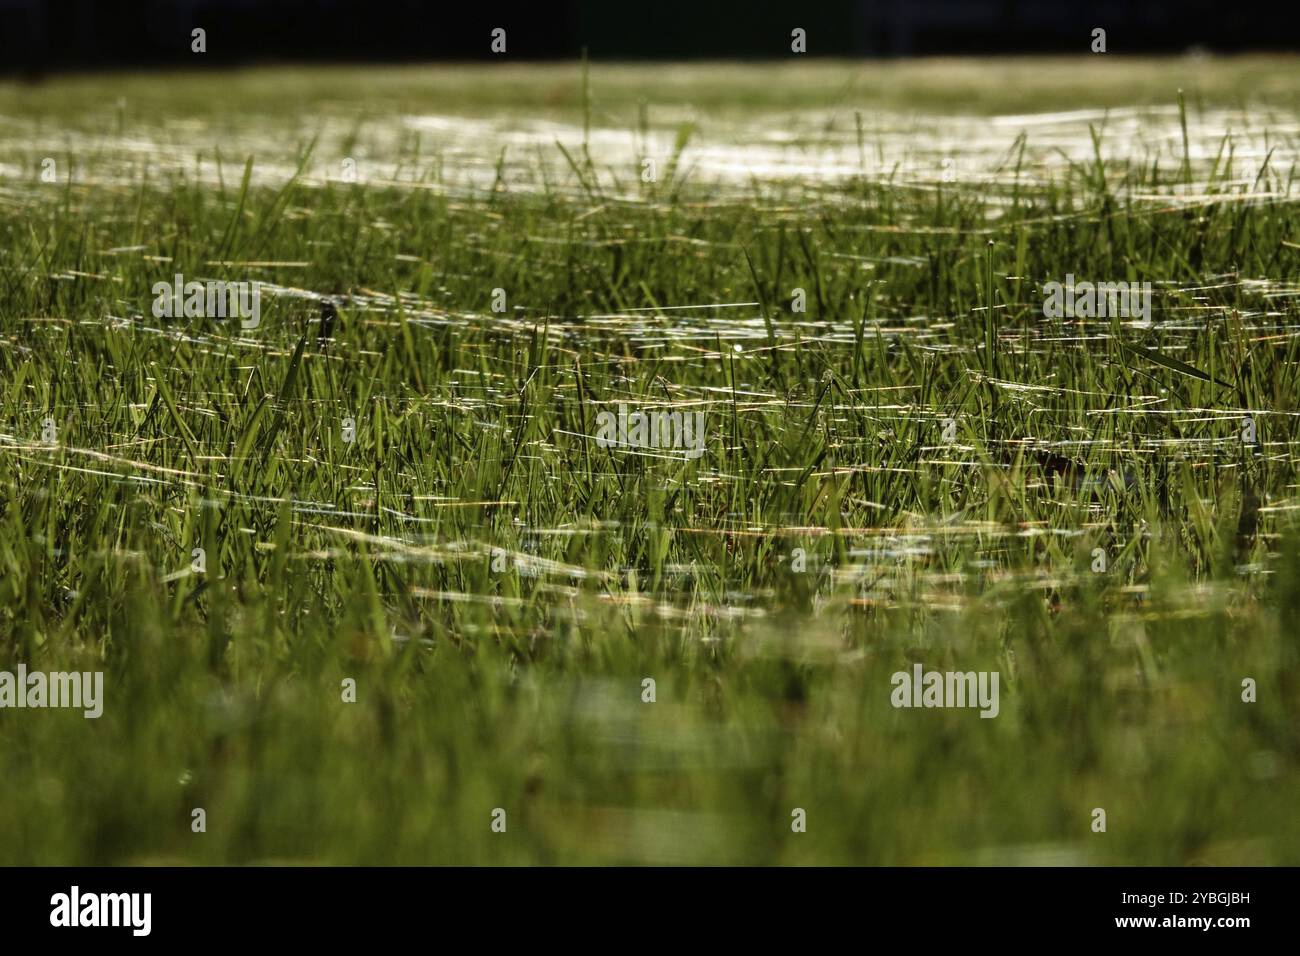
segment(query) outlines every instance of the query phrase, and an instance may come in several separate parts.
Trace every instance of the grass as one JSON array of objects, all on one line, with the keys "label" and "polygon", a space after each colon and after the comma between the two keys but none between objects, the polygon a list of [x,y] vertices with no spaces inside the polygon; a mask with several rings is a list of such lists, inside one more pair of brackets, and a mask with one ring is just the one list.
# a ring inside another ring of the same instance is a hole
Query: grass
[{"label": "grass", "polygon": [[[199,863],[1294,864],[1300,861],[1300,658],[1293,624],[1300,611],[1297,122],[1295,61],[1094,59],[650,67],[564,65],[66,78],[0,92],[0,669],[104,670],[105,713],[0,709],[0,863]],[[598,446],[595,416],[618,406],[704,412],[708,438],[699,460]],[[261,325],[153,317],[151,287],[175,275],[264,282]],[[929,669],[1000,672],[1001,712],[894,709],[890,676],[919,662]],[[1065,277],[1153,283],[1153,318],[1045,319],[1042,285]],[[791,833],[792,809],[807,810],[807,833]]]}]

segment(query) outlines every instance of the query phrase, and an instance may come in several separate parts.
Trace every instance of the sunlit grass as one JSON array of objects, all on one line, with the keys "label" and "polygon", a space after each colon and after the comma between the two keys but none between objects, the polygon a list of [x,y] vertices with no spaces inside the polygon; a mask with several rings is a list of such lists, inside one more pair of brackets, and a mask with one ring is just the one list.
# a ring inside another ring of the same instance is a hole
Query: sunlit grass
[{"label": "sunlit grass", "polygon": [[[0,710],[3,862],[982,863],[1294,863],[1300,859],[1296,615],[1300,610],[1296,416],[1300,257],[1294,60],[1092,60],[685,67],[546,67],[290,71],[80,80],[0,91],[0,668],[105,669],[108,700],[98,722],[69,712]],[[596,413],[619,405],[704,412],[708,439],[698,460],[597,445]],[[261,325],[153,318],[151,287],[174,276],[263,282]],[[1001,672],[1001,713],[891,708],[890,675],[912,667]],[[1043,283],[1066,277],[1153,283],[1153,318],[1044,318]],[[808,833],[790,833],[794,807],[808,810]],[[207,810],[207,833],[191,833],[192,808]],[[1091,832],[1093,808],[1107,809],[1108,833]],[[506,835],[488,828],[496,807],[509,813]],[[1258,702],[1242,703],[1243,678],[1258,682]]]}]

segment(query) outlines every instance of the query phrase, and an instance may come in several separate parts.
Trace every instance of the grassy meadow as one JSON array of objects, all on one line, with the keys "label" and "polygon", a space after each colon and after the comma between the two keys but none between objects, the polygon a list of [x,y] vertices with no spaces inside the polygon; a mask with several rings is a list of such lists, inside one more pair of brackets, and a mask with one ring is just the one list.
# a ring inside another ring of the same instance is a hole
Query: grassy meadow
[{"label": "grassy meadow", "polygon": [[[105,712],[0,708],[0,864],[1300,864],[1300,182],[1300,61],[1290,58],[1140,60],[1098,56],[1068,60],[286,69],[79,77],[0,85],[0,669],[103,671]],[[892,673],[924,668],[1001,674],[1000,713],[892,707]],[[618,408],[704,413],[701,456],[597,443],[597,416]],[[188,279],[261,282],[261,322],[154,316],[153,285]],[[1152,283],[1151,316],[1046,318],[1043,286],[1066,278]]]}]

